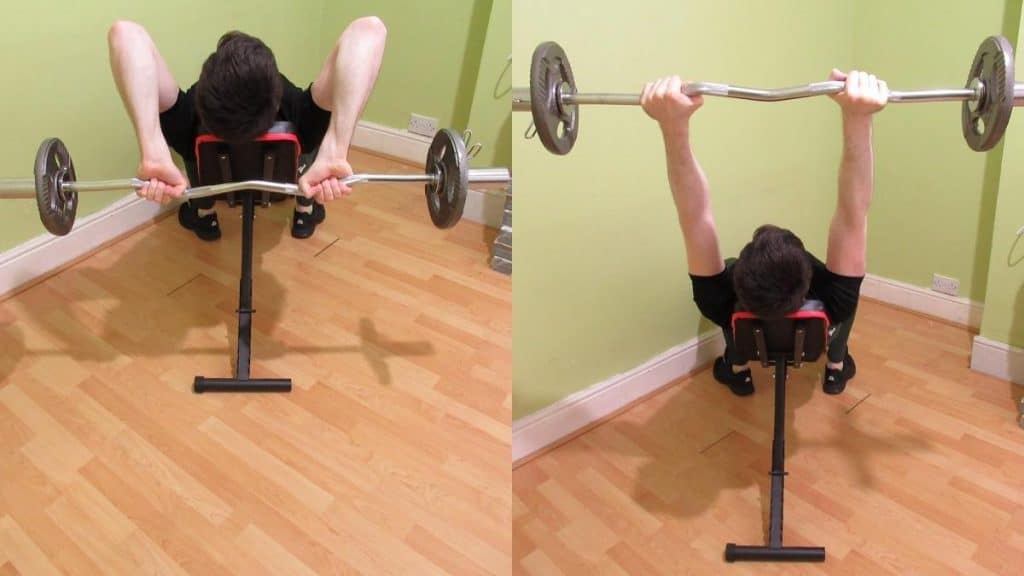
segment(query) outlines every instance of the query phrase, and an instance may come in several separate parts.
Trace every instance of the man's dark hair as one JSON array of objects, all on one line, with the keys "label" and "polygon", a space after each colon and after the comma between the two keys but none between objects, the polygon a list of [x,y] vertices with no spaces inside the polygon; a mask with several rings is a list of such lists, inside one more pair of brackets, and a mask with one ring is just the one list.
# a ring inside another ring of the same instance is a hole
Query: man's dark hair
[{"label": "man's dark hair", "polygon": [[790,230],[771,225],[763,225],[754,232],[752,241],[743,248],[733,268],[733,282],[740,308],[768,319],[778,318],[798,310],[802,305],[810,284],[812,272],[802,241]]},{"label": "man's dark hair", "polygon": [[232,31],[222,36],[218,42],[216,51],[211,54],[204,63],[196,87],[196,106],[199,117],[206,129],[218,137],[228,141],[239,141],[250,140],[266,132],[276,119],[283,89],[274,54],[264,42],[257,38],[237,31]]}]

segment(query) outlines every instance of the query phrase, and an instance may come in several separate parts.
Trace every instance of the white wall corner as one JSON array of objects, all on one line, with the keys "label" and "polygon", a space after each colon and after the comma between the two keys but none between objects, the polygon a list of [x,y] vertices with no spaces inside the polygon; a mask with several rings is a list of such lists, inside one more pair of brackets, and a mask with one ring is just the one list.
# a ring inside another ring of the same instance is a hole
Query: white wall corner
[{"label": "white wall corner", "polygon": [[702,368],[723,352],[724,344],[721,331],[716,329],[672,348],[633,369],[588,387],[536,412],[515,420],[512,425],[512,452],[513,466],[519,465],[538,453],[594,423],[661,389],[676,380]]},{"label": "white wall corner", "polygon": [[971,363],[971,369],[980,372],[1024,386],[1024,349],[980,336],[975,336],[972,344]]}]

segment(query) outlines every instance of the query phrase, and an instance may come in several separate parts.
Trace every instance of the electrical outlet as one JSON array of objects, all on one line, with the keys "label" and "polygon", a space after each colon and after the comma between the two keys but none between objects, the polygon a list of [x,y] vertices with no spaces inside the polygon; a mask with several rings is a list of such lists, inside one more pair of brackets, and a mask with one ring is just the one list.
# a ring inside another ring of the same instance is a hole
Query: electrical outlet
[{"label": "electrical outlet", "polygon": [[937,274],[933,274],[932,290],[952,296],[959,296],[959,281],[955,278],[945,276]]},{"label": "electrical outlet", "polygon": [[413,113],[410,117],[408,131],[413,133],[431,137],[438,131],[438,120],[435,118],[424,116]]}]

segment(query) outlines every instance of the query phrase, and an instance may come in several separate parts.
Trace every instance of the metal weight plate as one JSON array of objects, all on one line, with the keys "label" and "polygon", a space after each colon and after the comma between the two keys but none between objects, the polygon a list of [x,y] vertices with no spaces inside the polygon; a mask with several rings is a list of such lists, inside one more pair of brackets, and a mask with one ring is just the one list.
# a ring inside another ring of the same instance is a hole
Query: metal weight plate
[{"label": "metal weight plate", "polygon": [[56,138],[48,138],[43,141],[37,152],[34,172],[38,207],[40,218],[45,228],[54,235],[62,236],[69,233],[75,220],[78,202],[78,194],[64,189],[63,182],[75,181],[75,171],[70,155],[63,142]]},{"label": "metal weight plate", "polygon": [[452,227],[461,219],[468,190],[468,166],[466,148],[460,136],[447,129],[442,129],[436,133],[428,151],[425,169],[426,174],[434,174],[438,176],[437,182],[425,184],[425,192],[429,213],[435,226],[442,229]]},{"label": "metal weight plate", "polygon": [[576,85],[570,64],[564,51],[556,42],[544,42],[537,46],[533,54],[530,73],[531,107],[534,124],[541,141],[547,150],[557,155],[565,155],[572,149],[577,137],[579,125],[579,109],[578,105],[564,106],[560,103],[559,94],[576,94]]},{"label": "metal weight plate", "polygon": [[982,99],[976,102],[964,101],[962,107],[962,129],[964,137],[971,149],[978,151],[985,151],[994,147],[1001,139],[1009,122],[1014,104],[1014,57],[1012,45],[1004,36],[992,36],[985,39],[980,46],[973,61],[966,84],[970,89],[977,78],[984,87]]}]

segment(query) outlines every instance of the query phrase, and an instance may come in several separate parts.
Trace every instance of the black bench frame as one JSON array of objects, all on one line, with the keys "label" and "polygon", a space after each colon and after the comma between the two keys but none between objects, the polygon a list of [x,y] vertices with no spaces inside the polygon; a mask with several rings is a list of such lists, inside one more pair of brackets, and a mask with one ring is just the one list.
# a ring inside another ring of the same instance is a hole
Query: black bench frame
[{"label": "black bench frame", "polygon": [[732,318],[733,335],[737,354],[743,361],[760,361],[763,367],[774,367],[775,394],[768,544],[763,546],[740,545],[728,543],[725,549],[725,559],[730,562],[737,561],[799,561],[822,562],[825,558],[825,547],[801,547],[783,546],[783,510],[785,443],[785,392],[788,366],[799,368],[803,362],[814,362],[826,351],[829,321],[823,310],[804,309],[777,320],[768,321],[746,312],[736,312]]},{"label": "black bench frame", "polygon": [[[198,136],[195,146],[196,163],[192,179],[200,185],[256,179],[292,183],[296,181],[301,150],[293,125],[286,122],[276,122],[268,133],[252,141],[240,143],[229,143],[207,134]],[[199,375],[194,378],[193,392],[291,392],[291,378],[250,378],[253,313],[252,292],[253,229],[257,191],[240,192],[242,208],[241,267],[239,290],[237,351],[233,378],[209,378]],[[268,199],[263,195],[260,202],[265,205]]]}]

